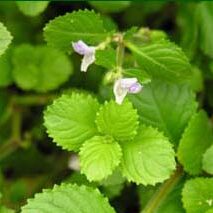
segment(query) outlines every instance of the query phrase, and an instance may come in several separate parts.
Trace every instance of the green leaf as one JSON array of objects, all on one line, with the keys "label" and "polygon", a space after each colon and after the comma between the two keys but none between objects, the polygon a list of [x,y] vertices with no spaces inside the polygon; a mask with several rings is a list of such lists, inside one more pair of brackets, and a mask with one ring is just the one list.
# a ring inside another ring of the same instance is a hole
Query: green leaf
[{"label": "green leaf", "polygon": [[54,101],[52,105],[49,106],[45,112],[44,119],[45,120],[44,125],[46,126],[49,136],[53,138],[56,143],[64,148],[64,149],[77,151],[84,142],[97,134],[97,130],[95,124],[96,113],[99,108],[99,104],[96,99],[89,95],[74,93],[70,94],[72,95],[66,94],[68,95],[63,95],[59,98]]},{"label": "green leaf", "polygon": [[130,77],[128,78],[134,77],[138,79],[138,80],[141,84],[145,84],[151,82],[151,79],[149,75],[143,70],[136,68],[127,68],[129,69],[125,69],[121,72],[123,73],[125,77]]},{"label": "green leaf", "polygon": [[157,183],[162,182],[170,177],[175,168],[175,154],[173,149],[167,138],[163,134],[152,127],[140,126],[138,133],[134,140],[128,143],[123,143],[122,146],[123,155],[122,164],[122,172],[125,177],[130,181],[140,184],[147,185],[147,184],[154,185]]},{"label": "green leaf", "polygon": [[[213,154],[213,145],[211,145],[211,147],[207,149],[205,153],[204,152],[203,161],[203,170],[204,170],[208,173],[213,175],[213,156],[212,158]],[[213,141],[212,142],[213,144]]]},{"label": "green leaf", "polygon": [[116,52],[115,50],[111,48],[108,48],[104,50],[97,50],[96,52],[96,56],[95,54],[96,58],[95,63],[98,65],[100,65],[108,69],[112,69],[115,68],[116,64]]},{"label": "green leaf", "polygon": [[178,85],[167,83],[160,81],[153,81],[149,84],[144,86],[142,92],[136,95],[129,95],[129,98],[132,102],[134,106],[138,111],[140,118],[141,122],[155,127],[164,132],[167,137],[174,143],[177,144],[190,118],[195,112],[197,107],[197,103],[195,101],[195,96],[189,88],[185,85]]},{"label": "green leaf", "polygon": [[181,49],[176,45],[166,40],[158,41],[146,44],[138,44],[131,42],[126,42],[126,45],[133,53],[139,66],[152,77],[156,79],[162,79],[173,82],[181,81],[185,81],[185,79],[191,77],[191,67],[189,62],[187,58]]},{"label": "green leaf", "polygon": [[113,13],[122,12],[120,11],[124,10],[130,6],[131,2],[129,1],[106,1],[108,2],[102,1],[89,1],[90,4],[95,8],[105,13]]},{"label": "green leaf", "polygon": [[80,149],[80,159],[81,171],[87,176],[88,180],[93,181],[99,181],[107,177],[112,174],[113,170],[117,167],[120,162],[120,159],[122,154],[121,149],[119,145],[112,137],[108,136],[96,136],[86,141]]},{"label": "green leaf", "polygon": [[202,157],[207,148],[213,143],[213,139],[212,128],[208,119],[208,117],[204,111],[200,111],[192,117],[181,138],[178,149],[178,159],[183,166],[185,170],[189,173],[193,175],[197,175],[201,173],[202,169]]},{"label": "green leaf", "polygon": [[37,1],[33,2],[29,1],[19,1],[21,2],[16,2],[17,5],[19,9],[24,15],[31,16],[36,16],[43,12],[47,7],[49,3],[48,1]]},{"label": "green leaf", "polygon": [[123,102],[122,105],[119,105],[113,101],[109,101],[111,102],[104,102],[106,103],[102,106],[97,114],[96,122],[98,129],[102,134],[106,134],[112,136],[117,140],[120,141],[132,140],[137,133],[138,123],[139,125],[137,111],[133,108],[132,104],[128,101]]},{"label": "green leaf", "polygon": [[184,51],[190,59],[193,59],[194,55],[195,56],[198,45],[198,27],[199,29],[197,22],[198,17],[197,10],[197,5],[199,4],[187,4],[181,3],[178,11],[177,18],[177,24],[180,29],[180,44]]},{"label": "green leaf", "polygon": [[12,70],[11,53],[11,49],[7,49],[7,50],[0,58],[0,87],[5,87],[9,85],[13,82]]},{"label": "green leaf", "polygon": [[38,92],[44,92],[58,88],[61,84],[67,81],[72,72],[72,65],[70,61],[67,56],[63,53],[55,49],[50,48],[45,46],[32,46],[28,44],[24,44],[19,46],[14,50],[13,59],[12,58],[14,67],[13,72],[14,79],[17,85],[21,88],[25,90],[34,90]]},{"label": "green leaf", "polygon": [[0,203],[0,213],[15,213],[15,211],[4,206],[3,207]]},{"label": "green leaf", "polygon": [[86,213],[97,212],[111,213],[115,213],[114,209],[110,205],[107,199],[103,197],[97,189],[89,188],[91,187],[73,185],[71,184],[63,184],[59,186],[55,185],[53,189],[47,189],[40,193],[36,194],[33,199],[28,199],[28,203],[23,207],[21,213],[36,213],[34,212],[45,213],[49,212],[53,213],[57,213],[61,212],[66,213]]},{"label": "green leaf", "polygon": [[53,46],[60,49],[64,51],[70,51],[72,42],[76,41],[81,40],[89,44],[97,44],[105,40],[108,35],[106,31],[103,26],[103,22],[100,17],[93,11],[83,10],[85,11],[79,10],[80,11],[69,13],[63,16],[60,16],[49,22],[44,29],[44,33],[45,39],[49,45]]},{"label": "green leaf", "polygon": [[204,52],[206,54],[213,58],[213,42],[212,38],[213,26],[212,24],[213,20],[213,2],[200,2],[198,5],[198,15],[199,19],[198,20],[198,24],[200,28],[200,40],[199,42],[200,46]]},{"label": "green leaf", "polygon": [[0,22],[0,57],[3,54],[8,47],[12,40],[12,37],[10,33],[4,25]]},{"label": "green leaf", "polygon": [[182,193],[182,199],[185,210],[186,208],[187,213],[203,213],[212,208],[213,202],[213,178],[196,178],[190,180],[185,183]]}]

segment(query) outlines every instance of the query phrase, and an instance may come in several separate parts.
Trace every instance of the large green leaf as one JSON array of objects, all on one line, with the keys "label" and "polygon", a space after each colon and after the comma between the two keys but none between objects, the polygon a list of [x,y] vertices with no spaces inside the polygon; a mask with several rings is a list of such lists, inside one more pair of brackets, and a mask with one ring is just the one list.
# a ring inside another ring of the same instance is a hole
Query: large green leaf
[{"label": "large green leaf", "polygon": [[40,92],[44,92],[58,88],[61,84],[67,81],[72,72],[72,65],[70,61],[67,56],[63,53],[55,49],[50,48],[45,46],[32,46],[28,44],[24,44],[19,46],[14,50],[13,59],[13,63],[14,67],[13,72],[14,79],[17,85],[21,88],[25,90],[34,90]]},{"label": "large green leaf", "polygon": [[70,51],[72,43],[76,41],[81,40],[89,44],[97,44],[106,39],[107,35],[108,35],[105,30],[103,25],[103,21],[101,20],[100,16],[93,11],[84,10],[84,11],[81,10],[70,13],[67,13],[66,15],[58,17],[48,23],[44,30],[45,41],[46,40],[48,44],[65,51]]},{"label": "large green leaf", "polygon": [[48,213],[46,212],[57,213],[61,212],[66,213],[89,213],[93,212],[106,213],[115,213],[114,209],[110,205],[107,199],[103,197],[97,189],[89,188],[91,187],[73,185],[71,184],[63,184],[60,186],[55,185],[52,190],[48,189],[45,190],[41,193],[36,194],[33,199],[28,199],[28,203],[23,207],[21,213]]},{"label": "large green leaf", "polygon": [[183,166],[185,170],[191,174],[196,175],[200,174],[202,170],[202,159],[203,155],[206,150],[213,142],[213,137],[212,128],[208,119],[208,117],[204,111],[200,111],[195,115],[193,116],[185,130],[183,135],[180,141],[178,149],[178,159]]},{"label": "large green leaf", "polygon": [[[211,145],[211,147],[207,149],[203,156],[203,170],[204,170],[210,174],[212,174],[213,176],[213,145]],[[213,144],[213,141],[212,142]]]},{"label": "large green leaf", "polygon": [[187,86],[183,85],[179,85],[171,84],[160,81],[152,81],[149,85],[145,85],[141,93],[137,95],[132,95],[128,97],[133,103],[134,107],[138,110],[140,117],[141,122],[156,127],[160,130],[164,132],[166,136],[170,138],[171,141],[177,144],[190,118],[195,112],[197,107],[197,103],[195,101],[195,96],[192,92]]},{"label": "large green leaf", "polygon": [[156,42],[146,43],[140,43],[126,42],[126,45],[133,53],[139,66],[143,69],[151,76],[155,79],[163,79],[169,81],[175,82],[180,81],[184,81],[191,76],[191,67],[189,62],[183,51],[176,45],[166,40],[161,40]]},{"label": "large green leaf", "polygon": [[97,115],[96,121],[98,129],[102,134],[105,134],[113,136],[116,140],[121,141],[132,140],[137,133],[138,123],[139,125],[137,111],[133,108],[132,104],[128,101],[123,102],[120,106],[115,101],[111,101],[109,102],[105,102],[105,103],[100,109]]},{"label": "large green leaf", "polygon": [[44,123],[47,129],[49,136],[53,138],[56,143],[61,146],[65,149],[77,151],[84,142],[92,137],[96,135],[97,131],[95,124],[95,119],[99,106],[97,100],[89,95],[75,93],[63,95],[59,98],[54,101],[52,105],[49,106],[45,112],[44,118],[45,122]]},{"label": "large green leaf", "polygon": [[12,37],[10,33],[4,25],[0,22],[0,57],[3,54],[8,47],[12,40]]},{"label": "large green leaf", "polygon": [[43,12],[45,10],[49,3],[48,1],[33,1],[35,2],[27,1],[18,1],[16,2],[19,9],[22,13],[28,16],[36,16]]},{"label": "large green leaf", "polygon": [[120,163],[120,159],[122,154],[121,149],[119,145],[112,137],[108,136],[95,136],[84,143],[80,150],[80,161],[81,169],[82,173],[84,173],[90,181],[99,181],[111,175],[116,166]]},{"label": "large green leaf", "polygon": [[196,179],[192,179],[186,182],[182,192],[182,199],[184,207],[185,208],[187,213],[204,213],[210,209],[212,208],[213,202],[213,178],[194,178]]},{"label": "large green leaf", "polygon": [[175,168],[175,154],[173,149],[167,138],[163,134],[152,127],[140,126],[138,133],[134,140],[128,143],[122,143],[123,158],[122,161],[122,172],[125,177],[130,181],[136,182],[137,184],[141,184],[148,185],[146,184],[154,185],[165,180],[170,177],[173,172]]},{"label": "large green leaf", "polygon": [[213,27],[212,23],[213,21],[213,2],[206,2],[208,1],[199,3],[198,8],[198,18],[199,16],[198,22],[200,29],[200,40],[199,42],[200,46],[204,52],[206,54],[213,58],[213,41],[212,37]]}]

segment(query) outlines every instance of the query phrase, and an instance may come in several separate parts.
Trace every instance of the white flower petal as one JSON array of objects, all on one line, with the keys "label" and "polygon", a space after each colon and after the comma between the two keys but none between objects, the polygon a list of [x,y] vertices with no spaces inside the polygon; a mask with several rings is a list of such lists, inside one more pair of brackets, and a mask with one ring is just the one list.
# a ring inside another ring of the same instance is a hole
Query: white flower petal
[{"label": "white flower petal", "polygon": [[90,53],[90,48],[92,47],[90,47],[85,43],[82,41],[80,40],[76,42],[72,42],[72,44],[74,51],[81,55],[84,55]]},{"label": "white flower petal", "polygon": [[121,80],[121,87],[125,88],[129,88],[130,87],[134,84],[137,83],[138,79],[137,81],[137,78],[124,78],[122,79]]},{"label": "white flower petal", "polygon": [[81,69],[82,72],[86,72],[90,64],[91,65],[95,60],[95,52],[91,52],[91,53],[84,55],[83,60],[82,58]]},{"label": "white flower petal", "polygon": [[121,104],[122,104],[122,103],[124,99],[127,94],[128,90],[128,88],[123,88],[122,85],[122,79],[119,79],[115,81],[113,90],[115,97],[115,99],[116,103]]}]

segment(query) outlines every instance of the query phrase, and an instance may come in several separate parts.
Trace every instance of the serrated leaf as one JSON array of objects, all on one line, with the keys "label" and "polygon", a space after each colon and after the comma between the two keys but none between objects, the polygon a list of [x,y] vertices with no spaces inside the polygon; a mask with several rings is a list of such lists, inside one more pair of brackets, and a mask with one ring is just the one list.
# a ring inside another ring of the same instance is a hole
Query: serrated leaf
[{"label": "serrated leaf", "polygon": [[13,73],[14,79],[17,85],[21,88],[25,90],[34,90],[38,92],[44,92],[58,88],[61,84],[67,81],[72,72],[72,65],[70,61],[67,56],[63,53],[55,49],[49,47],[43,46],[32,46],[28,44],[24,44],[15,48],[12,60],[14,66]]},{"label": "serrated leaf", "polygon": [[112,69],[115,68],[116,64],[116,52],[115,50],[111,48],[108,48],[104,50],[97,50],[96,53],[96,58],[95,62],[96,64],[104,67],[108,69]]},{"label": "serrated leaf", "polygon": [[121,141],[132,140],[137,133],[138,123],[139,125],[137,111],[133,108],[132,104],[128,101],[123,102],[120,106],[115,101],[111,101],[109,102],[104,102],[106,103],[102,106],[97,114],[96,123],[99,131],[103,134],[109,135],[114,137],[116,140]]},{"label": "serrated leaf", "polygon": [[125,177],[130,181],[140,184],[147,185],[147,184],[154,185],[165,180],[170,177],[173,172],[175,168],[175,154],[171,144],[168,140],[162,133],[151,127],[140,126],[138,131],[138,135],[131,142],[122,144],[123,157],[121,165],[122,167],[122,172]]},{"label": "serrated leaf", "polygon": [[79,41],[77,40],[82,40],[88,44],[97,44],[105,40],[108,35],[104,28],[103,23],[99,15],[98,15],[93,11],[84,10],[84,11],[81,10],[70,13],[65,14],[67,15],[57,17],[53,20],[48,23],[44,29],[44,33],[45,39],[49,45],[53,46],[60,49],[64,51],[70,51],[72,42]]},{"label": "serrated leaf", "polygon": [[74,93],[70,94],[72,95],[67,94],[62,96],[54,101],[52,105],[48,106],[47,110],[45,111],[44,120],[44,125],[46,126],[49,136],[53,138],[56,143],[64,148],[64,149],[78,151],[80,147],[84,142],[97,134],[97,130],[95,124],[96,114],[99,108],[99,104],[96,99],[89,95]]},{"label": "serrated leaf", "polygon": [[108,2],[102,1],[90,1],[89,3],[95,8],[105,13],[114,13],[119,12],[126,9],[126,8],[130,6],[131,2],[129,1],[106,1]]},{"label": "serrated leaf", "polygon": [[146,44],[135,44],[132,42],[126,42],[126,45],[133,53],[139,66],[147,72],[152,78],[157,79],[162,79],[173,82],[181,81],[185,81],[185,79],[191,77],[191,67],[189,61],[182,50],[178,46],[173,43],[166,40],[158,41]]},{"label": "serrated leaf", "polygon": [[3,54],[8,47],[12,40],[12,37],[10,33],[4,25],[0,22],[0,57]]},{"label": "serrated leaf", "polygon": [[112,173],[116,166],[120,163],[120,159],[122,154],[121,149],[119,145],[112,137],[108,136],[94,136],[94,137],[86,141],[80,149],[80,158],[81,172],[85,174],[90,181],[98,181],[102,180],[112,174]]},{"label": "serrated leaf", "polygon": [[115,213],[114,209],[110,205],[107,199],[102,196],[99,191],[89,187],[84,186],[80,186],[69,184],[63,184],[59,186],[55,185],[52,190],[49,189],[45,190],[41,193],[36,194],[33,199],[29,199],[26,205],[22,209],[21,213],[33,213],[37,212],[41,213],[45,213],[49,212],[54,213],[60,213],[58,212],[69,213],[73,212],[76,213],[89,213],[94,212]]},{"label": "serrated leaf", "polygon": [[5,87],[9,85],[13,82],[12,70],[11,55],[11,51],[12,50],[8,49],[7,50],[0,58],[0,87]]},{"label": "serrated leaf", "polygon": [[[203,160],[202,162],[203,168],[202,166],[203,170],[205,170],[207,173],[212,174],[213,174],[213,145],[211,145],[206,151],[203,156]],[[213,144],[213,141],[212,142]]]},{"label": "serrated leaf", "polygon": [[129,69],[125,69],[121,72],[125,75],[123,76],[131,78],[133,77],[137,78],[137,79],[141,84],[145,84],[151,82],[151,79],[149,75],[143,70],[136,68],[127,68]]},{"label": "serrated leaf", "polygon": [[209,122],[208,117],[204,111],[200,111],[192,117],[189,123],[184,132],[179,144],[178,151],[177,156],[178,154],[178,159],[183,166],[185,171],[193,175],[197,175],[201,173],[202,169],[202,157],[207,148],[213,143],[213,139],[212,128]]},{"label": "serrated leaf", "polygon": [[187,213],[203,213],[212,208],[213,202],[213,178],[196,178],[190,180],[185,183],[182,193],[182,199],[184,207],[185,208]]},{"label": "serrated leaf", "polygon": [[24,14],[28,16],[36,16],[43,12],[47,7],[49,3],[48,1],[37,1],[33,2],[29,1],[20,1],[15,3],[17,4],[17,5],[20,11]]},{"label": "serrated leaf", "polygon": [[195,101],[195,94],[185,85],[178,85],[162,82],[164,81],[153,81],[149,84],[144,86],[143,91],[136,95],[129,95],[129,98],[132,102],[134,106],[138,111],[140,118],[141,122],[155,127],[164,132],[167,137],[175,144],[177,144],[188,122],[191,117],[195,112],[197,107],[197,103]]},{"label": "serrated leaf", "polygon": [[204,52],[206,54],[213,58],[213,43],[212,36],[213,28],[212,24],[213,20],[213,2],[200,2],[198,5],[198,12],[197,16],[199,17],[198,22],[198,24],[200,28],[200,40],[199,42],[200,46]]}]

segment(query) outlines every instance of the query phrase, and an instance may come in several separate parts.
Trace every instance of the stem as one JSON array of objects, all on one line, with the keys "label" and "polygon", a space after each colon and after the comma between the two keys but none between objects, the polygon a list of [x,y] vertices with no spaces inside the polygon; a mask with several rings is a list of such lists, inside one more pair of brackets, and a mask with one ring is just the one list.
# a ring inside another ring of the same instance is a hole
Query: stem
[{"label": "stem", "polygon": [[10,141],[5,142],[0,148],[0,153],[1,153],[0,157],[0,161],[1,161],[16,150],[17,148],[21,146],[21,134],[22,116],[21,109],[16,106],[14,106],[14,111],[12,115],[12,131],[11,136],[9,140]]},{"label": "stem", "polygon": [[29,105],[27,106],[36,105],[43,105],[48,103],[52,101],[56,96],[54,95],[37,95],[31,94],[33,95],[21,95],[23,96],[14,95],[12,98],[12,102],[16,104],[17,105]]},{"label": "stem", "polygon": [[172,177],[163,184],[162,185],[159,189],[150,200],[146,206],[142,211],[141,213],[152,213],[156,212],[157,209],[161,203],[171,191],[174,187],[179,181],[181,178],[183,174],[183,171],[181,167],[179,166],[178,166],[175,172]]},{"label": "stem", "polygon": [[117,67],[117,71],[119,74],[122,70],[122,67],[124,55],[124,48],[123,39],[123,35],[121,34],[119,34],[117,38],[118,45],[117,48],[116,63]]}]

